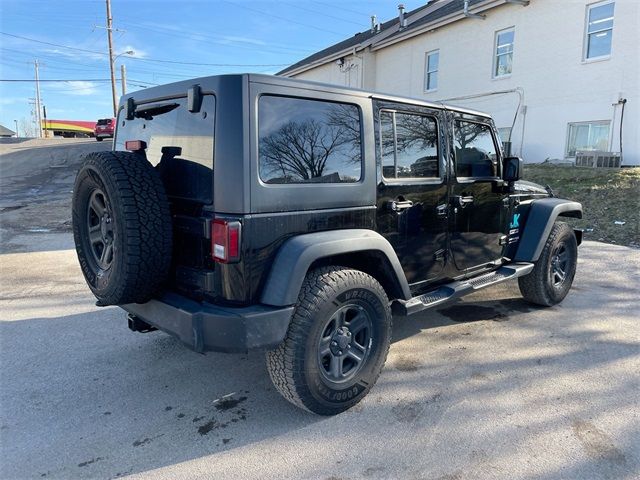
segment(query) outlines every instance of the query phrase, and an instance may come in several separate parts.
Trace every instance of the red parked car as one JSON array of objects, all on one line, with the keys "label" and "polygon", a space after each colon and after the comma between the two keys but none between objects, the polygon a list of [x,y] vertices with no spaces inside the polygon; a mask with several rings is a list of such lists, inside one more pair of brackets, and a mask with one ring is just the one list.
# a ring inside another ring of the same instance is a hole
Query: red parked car
[{"label": "red parked car", "polygon": [[94,130],[94,134],[97,141],[101,141],[105,138],[113,138],[114,134],[115,126],[115,118],[107,118],[105,119],[99,119],[96,124]]}]

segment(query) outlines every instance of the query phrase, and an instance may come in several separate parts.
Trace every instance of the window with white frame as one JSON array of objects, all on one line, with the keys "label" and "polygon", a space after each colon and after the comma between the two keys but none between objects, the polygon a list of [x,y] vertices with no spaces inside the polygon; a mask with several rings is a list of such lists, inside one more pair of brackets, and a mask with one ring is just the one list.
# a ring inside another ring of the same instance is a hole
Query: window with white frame
[{"label": "window with white frame", "polygon": [[589,122],[569,123],[568,128],[566,155],[568,157],[575,157],[577,151],[607,151],[610,137],[610,121],[595,121]]},{"label": "window with white frame", "polygon": [[585,60],[610,56],[611,51],[615,1],[608,0],[606,1],[593,4],[588,6],[587,11],[584,56]]},{"label": "window with white frame", "polygon": [[515,31],[513,27],[508,29],[497,31],[495,35],[495,49],[494,68],[493,77],[499,77],[509,75],[512,73],[512,69]]},{"label": "window with white frame", "polygon": [[428,92],[436,90],[438,87],[438,80],[439,58],[439,50],[435,50],[426,53],[425,66],[425,79],[424,90]]}]

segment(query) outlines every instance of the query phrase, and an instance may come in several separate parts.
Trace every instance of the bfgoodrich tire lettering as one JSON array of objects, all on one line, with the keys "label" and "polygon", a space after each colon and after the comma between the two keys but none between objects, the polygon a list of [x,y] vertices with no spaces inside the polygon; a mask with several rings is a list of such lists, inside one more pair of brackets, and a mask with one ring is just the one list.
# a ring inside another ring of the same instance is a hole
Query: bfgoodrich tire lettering
[{"label": "bfgoodrich tire lettering", "polygon": [[531,273],[518,279],[520,290],[525,300],[538,305],[551,306],[560,303],[567,295],[571,287],[575,275],[577,263],[577,244],[575,234],[570,226],[562,222],[556,222],[546,242],[542,252]]},{"label": "bfgoodrich tire lettering", "polygon": [[[387,296],[381,285],[372,277],[360,271],[333,266],[320,268],[308,274],[301,290],[296,308],[285,340],[277,349],[267,352],[267,364],[272,381],[280,393],[293,404],[315,413],[323,415],[333,415],[346,410],[361,400],[374,385],[384,365],[390,344],[392,319]],[[337,375],[331,374],[336,358],[340,359],[341,367],[336,368]]]},{"label": "bfgoodrich tire lettering", "polygon": [[148,301],[164,282],[168,274],[171,259],[172,237],[171,220],[167,198],[159,175],[143,156],[127,152],[100,152],[87,155],[75,181],[72,204],[73,231],[77,254],[84,277],[100,305],[116,305],[130,303],[142,303]]}]

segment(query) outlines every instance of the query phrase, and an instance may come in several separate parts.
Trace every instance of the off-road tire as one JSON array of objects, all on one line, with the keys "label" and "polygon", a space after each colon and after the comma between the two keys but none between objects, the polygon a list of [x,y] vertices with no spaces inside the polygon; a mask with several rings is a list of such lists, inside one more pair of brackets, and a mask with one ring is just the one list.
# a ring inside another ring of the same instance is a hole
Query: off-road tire
[{"label": "off-road tire", "polygon": [[[577,263],[577,243],[575,235],[572,229],[568,224],[561,222],[556,222],[553,227],[538,260],[531,273],[518,279],[520,290],[525,300],[531,303],[544,306],[552,306],[561,302],[569,292],[575,275]],[[563,248],[567,255],[564,273],[564,279],[560,282],[554,280],[554,255]]]},{"label": "off-road tire", "polygon": [[[294,313],[285,339],[279,347],[267,353],[267,367],[274,386],[285,398],[295,405],[314,413],[322,415],[333,415],[345,411],[360,401],[374,385],[385,363],[391,339],[392,318],[387,295],[377,280],[361,271],[335,266],[320,268],[309,272],[302,286]],[[344,383],[334,384],[321,372],[323,367],[319,357],[321,348],[318,344],[326,333],[327,324],[342,310],[353,307],[366,313],[371,325],[370,347],[359,368],[353,372],[354,377]]]},{"label": "off-road tire", "polygon": [[[73,231],[77,254],[83,274],[91,290],[98,300],[98,305],[120,305],[128,303],[144,303],[160,290],[167,277],[170,268],[172,247],[172,228],[168,200],[159,174],[142,155],[128,152],[96,152],[86,156],[75,180],[72,204],[72,217]],[[95,232],[96,210],[90,208],[97,195],[105,213],[98,221],[102,233]],[[110,245],[109,262],[95,253],[103,241],[103,251]],[[90,240],[89,229],[93,235],[102,235],[102,239]],[[103,216],[109,223],[103,231]]]}]

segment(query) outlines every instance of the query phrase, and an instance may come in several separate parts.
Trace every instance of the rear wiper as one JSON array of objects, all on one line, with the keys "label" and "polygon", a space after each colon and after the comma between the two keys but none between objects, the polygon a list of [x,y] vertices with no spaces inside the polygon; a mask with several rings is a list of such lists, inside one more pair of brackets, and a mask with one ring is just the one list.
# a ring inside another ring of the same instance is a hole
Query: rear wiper
[{"label": "rear wiper", "polygon": [[146,120],[152,120],[154,116],[160,115],[171,111],[180,106],[178,103],[167,103],[165,104],[159,104],[151,106],[144,108],[136,109],[134,116],[137,118],[142,118]]}]

